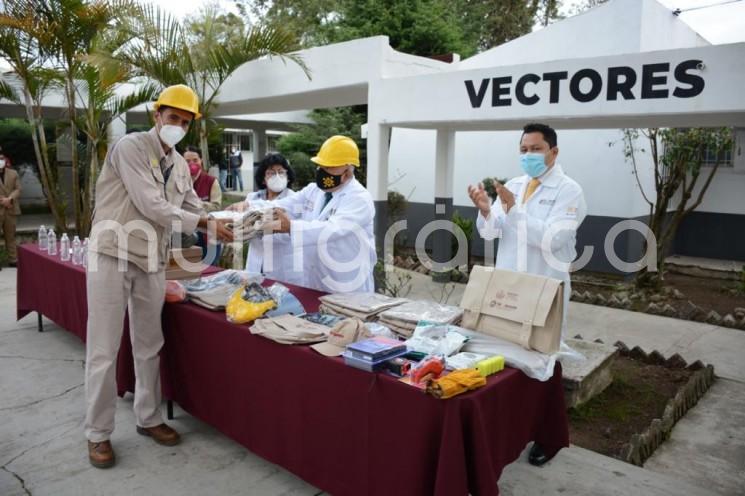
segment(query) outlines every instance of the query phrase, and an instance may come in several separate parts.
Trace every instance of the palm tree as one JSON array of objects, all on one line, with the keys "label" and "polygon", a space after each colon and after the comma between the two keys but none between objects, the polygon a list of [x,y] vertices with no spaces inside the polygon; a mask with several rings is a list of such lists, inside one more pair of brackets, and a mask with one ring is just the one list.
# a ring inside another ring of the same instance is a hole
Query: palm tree
[{"label": "palm tree", "polygon": [[297,37],[281,28],[253,27],[238,36],[233,36],[226,40],[217,40],[216,29],[219,12],[215,7],[209,7],[204,10],[203,31],[200,35],[206,42],[196,44],[186,28],[177,20],[156,6],[142,4],[135,7],[135,11],[120,27],[122,44],[110,50],[98,50],[89,58],[90,62],[103,70],[114,70],[124,68],[132,73],[150,78],[163,86],[183,83],[195,90],[199,97],[200,112],[204,118],[199,122],[199,139],[205,167],[209,167],[209,156],[207,144],[209,117],[215,105],[215,99],[224,81],[243,63],[266,56],[277,56],[298,64],[308,76],[308,70],[299,55],[290,52],[298,48]]},{"label": "palm tree", "polygon": [[[72,161],[72,198],[77,231],[82,235],[89,233],[93,203],[93,194],[101,160],[106,152],[106,129],[113,119],[135,106],[153,99],[158,89],[154,83],[145,83],[125,96],[117,96],[117,89],[132,78],[132,74],[122,68],[112,71],[102,71],[87,62],[86,55],[97,47],[117,46],[121,44],[120,31],[111,28],[134,11],[132,3],[127,0],[102,1],[62,0],[12,0],[5,2],[5,11],[0,14],[0,54],[7,58],[24,87],[23,95],[18,95],[11,84],[0,84],[0,95],[27,106],[27,118],[35,131],[32,133],[43,186],[58,229],[66,229],[65,202],[57,181],[56,168],[52,167],[43,130],[42,108],[41,101],[46,91],[54,85],[64,88],[69,126]],[[85,147],[78,145],[78,130],[86,135]],[[80,150],[87,152],[87,161],[80,160]]]},{"label": "palm tree", "polygon": [[42,101],[49,90],[60,85],[61,81],[57,72],[49,68],[49,57],[40,47],[38,34],[43,35],[43,26],[41,26],[31,3],[13,0],[4,2],[3,9],[0,13],[0,54],[10,65],[20,86],[16,87],[15,81],[4,75],[0,83],[0,97],[7,99],[25,107],[26,117],[29,124],[40,180],[58,231],[67,229],[67,222],[65,212],[66,202],[58,181],[56,166],[50,158],[43,122]]},{"label": "palm tree", "polygon": [[107,130],[112,121],[134,107],[153,100],[160,89],[153,82],[147,82],[138,86],[123,96],[117,95],[117,88],[130,79],[127,73],[104,74],[92,65],[86,65],[78,72],[77,89],[81,101],[87,102],[84,111],[78,114],[76,125],[86,136],[86,149],[88,166],[84,176],[85,186],[82,191],[81,225],[77,229],[82,233],[86,234],[90,231],[94,201],[95,184],[98,178],[101,163],[106,155],[107,147]]},{"label": "palm tree", "polygon": [[78,118],[77,77],[85,71],[85,63],[81,55],[88,53],[91,49],[95,38],[104,30],[114,18],[116,10],[113,3],[103,0],[86,1],[82,0],[34,0],[26,2],[33,5],[37,18],[37,22],[44,30],[34,30],[33,35],[37,37],[41,49],[47,51],[55,60],[63,78],[68,117],[71,145],[72,197],[76,227],[83,234],[87,233],[86,225],[90,222],[83,215],[87,207],[84,200],[88,193],[85,183],[81,181],[78,140]]}]

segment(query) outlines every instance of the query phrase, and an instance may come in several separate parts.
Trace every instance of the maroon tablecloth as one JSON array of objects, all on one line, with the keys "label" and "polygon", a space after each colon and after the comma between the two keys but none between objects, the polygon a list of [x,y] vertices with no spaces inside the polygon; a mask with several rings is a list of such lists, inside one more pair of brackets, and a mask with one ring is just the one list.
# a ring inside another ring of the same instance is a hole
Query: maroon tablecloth
[{"label": "maroon tablecloth", "polygon": [[[163,315],[165,344],[162,354],[163,383],[166,396],[178,402],[181,407],[264,458],[282,466],[312,484],[334,495],[498,495],[497,483],[504,466],[515,460],[530,440],[537,440],[550,455],[569,443],[560,367],[549,382],[534,381],[515,369],[508,369],[490,378],[484,388],[447,400],[437,400],[388,376],[364,372],[345,366],[340,359],[323,357],[307,347],[281,345],[249,333],[248,327],[228,323],[223,313],[213,312],[191,304],[166,304]],[[38,310],[63,326],[70,325],[85,330],[84,275],[81,269],[72,268],[84,277],[63,277],[49,264],[63,265],[28,246],[19,249],[19,281],[18,316]],[[291,288],[308,310],[316,309],[318,292],[302,288]],[[44,282],[49,289],[30,297],[30,288]],[[41,277],[36,266],[37,258],[43,260],[46,277]]]},{"label": "maroon tablecloth", "polygon": [[[32,312],[38,312],[86,343],[87,311],[86,281],[85,270],[82,266],[74,266],[71,261],[61,262],[59,255],[49,256],[46,251],[38,249],[38,245],[29,243],[18,246],[17,295],[17,319],[19,320]],[[117,359],[117,385],[118,393],[121,397],[127,392],[134,392],[135,381],[134,364],[128,326],[128,316],[125,315],[121,345]],[[216,268],[208,267],[204,273],[215,272]]]}]

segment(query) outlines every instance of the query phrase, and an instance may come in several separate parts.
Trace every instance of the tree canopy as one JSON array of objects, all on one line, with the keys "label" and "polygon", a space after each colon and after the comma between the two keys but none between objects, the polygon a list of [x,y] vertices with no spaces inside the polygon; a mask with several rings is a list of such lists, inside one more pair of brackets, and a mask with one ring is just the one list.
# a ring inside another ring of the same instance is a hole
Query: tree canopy
[{"label": "tree canopy", "polygon": [[546,24],[559,17],[559,0],[344,0],[337,1],[318,0],[235,0],[246,19],[259,19],[270,24],[282,25],[297,34],[304,47],[316,46],[370,36],[387,35],[393,48],[413,55],[430,56],[456,53],[467,57],[527,33],[537,24]]}]

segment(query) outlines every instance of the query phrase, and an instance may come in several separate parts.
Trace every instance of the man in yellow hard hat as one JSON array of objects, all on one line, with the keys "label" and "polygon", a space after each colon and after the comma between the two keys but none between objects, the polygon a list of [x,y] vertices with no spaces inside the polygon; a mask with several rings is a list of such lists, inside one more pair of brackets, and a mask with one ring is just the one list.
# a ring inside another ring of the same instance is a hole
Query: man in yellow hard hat
[{"label": "man in yellow hard hat", "polygon": [[[371,195],[355,178],[354,172],[360,165],[359,150],[355,142],[349,137],[337,135],[325,140],[317,155],[310,159],[318,165],[315,182],[308,185],[296,194],[268,203],[281,209],[279,213],[279,228],[273,232],[289,233],[294,254],[293,260],[264,260],[264,269],[271,270],[271,264],[283,264],[283,270],[293,282],[302,281],[299,285],[327,292],[374,292],[373,270],[376,260],[373,226],[375,211]],[[248,202],[234,206],[239,210],[248,207]],[[265,248],[264,253],[271,251]]]},{"label": "man in yellow hard hat", "polygon": [[161,414],[161,391],[159,369],[159,352],[163,344],[161,313],[165,295],[165,271],[172,231],[190,233],[199,228],[214,228],[219,239],[231,242],[232,234],[223,221],[210,221],[193,189],[188,164],[174,147],[185,135],[192,121],[200,117],[197,95],[187,86],[177,85],[164,89],[155,104],[155,125],[150,131],[128,134],[111,146],[96,185],[96,202],[89,248],[87,279],[88,312],[85,380],[87,402],[85,426],[90,464],[100,468],[111,467],[116,460],[109,438],[113,430],[117,391],[115,382],[116,360],[121,340],[125,310],[128,306],[136,379],[134,410],[138,433],[164,445],[175,445],[181,440],[179,434],[164,423]]}]

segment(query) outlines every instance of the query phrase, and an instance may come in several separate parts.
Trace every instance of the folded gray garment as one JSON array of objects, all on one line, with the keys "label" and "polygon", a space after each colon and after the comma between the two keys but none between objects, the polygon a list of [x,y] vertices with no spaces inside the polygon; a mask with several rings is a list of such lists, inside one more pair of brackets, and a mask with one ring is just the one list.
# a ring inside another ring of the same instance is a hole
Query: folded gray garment
[{"label": "folded gray garment", "polygon": [[245,242],[263,235],[266,230],[270,231],[278,227],[274,208],[264,208],[258,209],[248,210],[244,215],[240,221],[233,224],[233,230],[234,240],[238,242]]},{"label": "folded gray garment", "polygon": [[347,318],[356,318],[365,321],[375,320],[376,313],[364,313],[344,308],[328,303],[322,303],[319,307],[319,312]]},{"label": "folded gray garment", "polygon": [[408,302],[409,300],[402,298],[396,298],[377,293],[365,292],[357,292],[355,293],[340,293],[325,295],[319,298],[322,302],[330,306],[338,308],[345,309],[362,314],[375,314],[392,307]]},{"label": "folded gray garment", "polygon": [[426,321],[441,324],[451,324],[459,321],[463,314],[463,310],[461,308],[449,305],[443,305],[432,301],[422,300],[408,302],[384,311],[380,315],[380,321],[389,322],[402,326],[408,324],[407,327],[420,321]]},{"label": "folded gray garment", "polygon": [[394,333],[399,336],[403,337],[407,339],[413,335],[414,329],[409,328],[405,327],[400,327],[389,323],[385,323],[386,326]]},{"label": "folded gray garment", "polygon": [[[406,338],[408,338],[412,336],[417,326],[416,324],[407,322],[386,320],[382,318],[379,321],[379,323],[388,327],[395,333]],[[457,320],[449,324],[457,324],[461,320]]]},{"label": "folded gray garment", "polygon": [[221,286],[216,287],[206,290],[193,293],[189,293],[189,299],[196,304],[212,310],[224,310],[230,297],[233,293],[243,286],[239,284],[226,284]]},{"label": "folded gray garment", "polygon": [[393,319],[380,318],[379,323],[390,326],[403,329],[408,329],[412,331],[416,328],[417,324],[415,323],[409,322]]},{"label": "folded gray garment", "polygon": [[207,302],[204,302],[197,299],[190,299],[190,301],[197,305],[212,311],[223,311],[225,310],[225,306],[215,306]]},{"label": "folded gray garment", "polygon": [[328,337],[329,328],[320,324],[316,324],[292,315],[283,315],[270,318],[257,319],[249,329],[252,334],[259,335],[283,344],[308,344],[326,341]]}]

